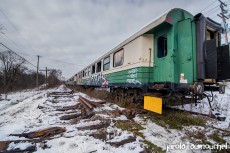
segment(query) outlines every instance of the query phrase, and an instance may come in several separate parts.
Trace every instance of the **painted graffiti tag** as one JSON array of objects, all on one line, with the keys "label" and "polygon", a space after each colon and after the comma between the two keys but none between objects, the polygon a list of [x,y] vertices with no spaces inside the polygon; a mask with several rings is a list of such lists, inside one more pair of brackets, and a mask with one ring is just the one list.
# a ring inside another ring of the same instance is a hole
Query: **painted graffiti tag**
[{"label": "painted graffiti tag", "polygon": [[137,78],[137,73],[133,74],[128,75],[128,78]]},{"label": "painted graffiti tag", "polygon": [[129,69],[128,74],[134,74],[138,72],[138,69],[136,68],[130,70]]},{"label": "painted graffiti tag", "polygon": [[126,82],[132,84],[141,84],[141,82],[137,80],[138,76],[138,73],[137,75],[138,69],[136,68],[134,68],[130,70],[129,69]]},{"label": "painted graffiti tag", "polygon": [[135,79],[127,79],[127,82],[131,84],[141,84],[141,82]]},{"label": "painted graffiti tag", "polygon": [[104,86],[107,86],[109,83],[106,77],[106,76],[101,73],[97,73],[99,74],[92,75],[90,76],[88,81],[87,84],[88,85]]}]

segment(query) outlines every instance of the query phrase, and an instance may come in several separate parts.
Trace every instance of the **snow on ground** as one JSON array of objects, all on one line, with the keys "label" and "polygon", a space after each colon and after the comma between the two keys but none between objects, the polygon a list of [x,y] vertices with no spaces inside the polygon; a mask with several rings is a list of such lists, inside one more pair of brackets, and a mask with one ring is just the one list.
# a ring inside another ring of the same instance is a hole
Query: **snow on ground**
[{"label": "snow on ground", "polygon": [[[71,91],[64,86],[61,86],[58,88],[50,90],[36,91],[32,91],[20,93],[10,94],[8,98],[12,100],[6,101],[1,101],[2,105],[0,105],[1,112],[0,113],[0,141],[15,140],[26,140],[22,137],[10,136],[10,134],[17,134],[26,132],[30,132],[54,126],[65,127],[67,131],[61,135],[57,136],[57,138],[51,140],[47,140],[48,149],[47,147],[44,151],[37,143],[37,151],[35,151],[39,153],[48,152],[80,152],[99,152],[97,153],[116,152],[126,153],[141,152],[143,149],[142,144],[139,142],[140,138],[138,137],[134,142],[125,144],[125,145],[118,147],[114,147],[110,145],[103,141],[94,138],[89,136],[92,132],[95,132],[95,130],[89,130],[81,131],[77,129],[79,127],[98,124],[101,120],[90,121],[86,121],[82,120],[77,123],[72,124],[67,121],[61,121],[60,118],[63,114],[62,114],[56,110],[57,108],[75,105],[78,101],[79,96],[87,97],[87,95],[80,93],[76,93],[71,97],[48,97],[47,95],[51,92],[62,92]],[[114,132],[114,136],[110,138],[110,142],[115,142],[126,138],[133,134],[127,131],[124,131],[115,127],[112,122],[111,125],[107,128],[108,132]],[[27,142],[25,143],[11,143],[8,148],[8,150],[17,148],[24,149],[32,144]],[[111,105],[111,107],[107,104],[104,105],[106,106],[94,111],[108,110],[115,110],[118,106]],[[19,103],[13,103],[11,102],[19,99]],[[58,103],[54,103],[54,100],[60,102]],[[108,115],[106,119],[111,119]],[[126,117],[120,117],[124,120]],[[70,111],[66,111],[65,113],[72,112]]]},{"label": "snow on ground", "polygon": [[[165,151],[167,148],[167,146],[172,144],[189,143],[187,140],[182,141],[182,137],[183,137],[186,135],[182,132],[177,130],[171,129],[166,129],[148,120],[147,121],[137,116],[134,119],[134,120],[145,128],[145,129],[141,131],[143,132],[146,139],[159,147],[163,148]],[[179,150],[173,149],[175,150],[170,150],[171,153],[178,153],[176,152],[185,153],[190,152],[189,148],[185,148],[187,149]]]},{"label": "snow on ground", "polygon": [[[211,114],[222,117],[226,117],[226,119],[223,123],[223,121],[216,121],[215,123],[211,122],[209,123],[212,125],[217,128],[226,129],[230,130],[230,83],[225,83],[227,84],[225,94],[219,94],[219,92],[213,92],[213,96],[214,98],[212,103],[211,101],[212,109],[213,107],[214,111],[211,110],[209,104],[208,100],[206,98],[200,101],[201,102],[196,105],[194,104],[188,104],[184,105],[184,107],[180,106],[175,107],[183,110],[187,110],[193,112],[198,112],[198,113],[210,115]],[[216,115],[216,114],[220,114],[221,115]],[[209,94],[211,94],[210,92]]]},{"label": "snow on ground", "polygon": [[[37,94],[41,92],[40,91],[30,90],[24,90],[26,91],[17,92],[13,92],[8,94],[7,96],[7,100],[2,100],[0,100],[0,111],[7,108],[8,107],[12,105],[16,104]],[[2,96],[0,96],[3,99],[5,98],[5,96],[3,93]]]},{"label": "snow on ground", "polygon": [[44,96],[44,93],[40,93],[36,92],[34,94],[27,98],[17,104],[12,105],[7,107],[3,106],[5,108],[0,111],[0,136],[0,140],[4,140],[9,134],[17,132],[23,132],[24,130],[25,129],[35,125],[33,124],[36,124],[37,117],[41,114],[40,110],[37,109],[37,103],[41,103],[45,101],[45,99],[41,97]]},{"label": "snow on ground", "polygon": [[[57,135],[52,139],[45,142],[48,148],[42,150],[41,143],[36,143],[37,153],[55,152],[60,153],[64,152],[71,153],[86,153],[90,152],[103,153],[138,153],[144,150],[147,146],[143,141],[144,139],[165,151],[169,145],[184,143],[187,144],[191,143],[190,139],[186,138],[186,131],[190,131],[199,129],[203,127],[195,127],[193,126],[185,127],[182,131],[166,128],[156,124],[146,118],[141,117],[137,115],[132,121],[142,126],[144,130],[138,131],[143,134],[143,137],[135,136],[133,132],[116,127],[116,123],[129,121],[125,115],[115,116],[110,113],[117,110],[121,111],[125,109],[113,104],[107,103],[100,107],[94,108],[95,115],[90,119],[72,120],[70,121],[60,120],[61,116],[68,114],[80,113],[80,110],[75,110],[59,111],[56,109],[76,105],[80,96],[96,101],[101,101],[90,97],[85,94],[78,92],[68,96],[53,96],[49,94],[52,92],[67,92],[72,91],[63,85],[58,88],[38,91],[34,90],[12,93],[7,97],[11,100],[5,101],[6,100],[0,101],[0,141],[15,140],[25,140],[25,137],[10,136],[10,134],[16,134],[38,130],[50,127],[65,127],[67,131],[62,134]],[[228,87],[225,95],[218,95],[218,93],[214,93],[215,97],[213,104],[215,105],[216,111],[221,112],[221,114],[226,114],[227,118],[226,122],[222,122],[214,121],[217,127],[225,128],[228,127],[230,116],[228,106],[228,98],[230,93],[230,89]],[[92,125],[97,125],[105,122],[110,122],[109,126],[104,131],[100,130],[79,130],[79,127],[82,127]],[[23,142],[16,143],[12,142],[7,149],[10,150],[18,148],[23,149],[36,145],[29,142]],[[193,105],[185,105],[185,109],[194,110],[203,110],[200,108],[204,108],[208,114],[208,104],[205,100],[197,106]],[[110,145],[113,142],[118,142],[130,137],[135,137],[137,140],[117,147]],[[99,134],[105,132],[110,135],[106,135],[106,140],[99,140],[89,135],[99,131]],[[191,151],[187,148],[182,150],[171,150],[171,152],[200,152],[200,149]],[[126,129],[132,128],[132,125]],[[209,150],[205,152],[210,152]]]}]

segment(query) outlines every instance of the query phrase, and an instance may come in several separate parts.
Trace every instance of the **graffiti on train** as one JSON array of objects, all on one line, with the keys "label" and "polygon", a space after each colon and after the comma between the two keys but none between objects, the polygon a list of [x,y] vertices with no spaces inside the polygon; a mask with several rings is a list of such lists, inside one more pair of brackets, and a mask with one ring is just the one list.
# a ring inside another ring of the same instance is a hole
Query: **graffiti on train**
[{"label": "graffiti on train", "polygon": [[129,69],[126,82],[130,84],[141,84],[141,82],[137,80],[138,75],[137,72],[138,74],[138,69],[136,68],[134,68],[130,70]]},{"label": "graffiti on train", "polygon": [[88,85],[104,86],[108,86],[108,82],[109,84],[107,77],[101,73],[98,74],[90,76],[88,81],[87,84]]}]

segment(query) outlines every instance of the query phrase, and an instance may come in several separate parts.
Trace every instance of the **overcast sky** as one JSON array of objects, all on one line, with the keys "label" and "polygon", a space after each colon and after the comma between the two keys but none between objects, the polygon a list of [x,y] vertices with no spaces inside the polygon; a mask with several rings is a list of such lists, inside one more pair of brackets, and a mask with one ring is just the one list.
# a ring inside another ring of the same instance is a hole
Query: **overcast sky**
[{"label": "overcast sky", "polygon": [[[36,55],[40,55],[40,68],[46,67],[51,68],[61,69],[65,78],[67,79],[99,57],[133,34],[142,27],[163,13],[173,8],[182,8],[195,15],[201,11],[206,15],[220,22],[220,19],[215,15],[221,11],[217,6],[219,3],[212,0],[153,0],[0,0],[0,23],[5,27],[4,34],[0,34],[0,41],[36,65],[37,59]],[[207,6],[210,6],[203,11]],[[9,20],[5,17],[7,16]]]}]

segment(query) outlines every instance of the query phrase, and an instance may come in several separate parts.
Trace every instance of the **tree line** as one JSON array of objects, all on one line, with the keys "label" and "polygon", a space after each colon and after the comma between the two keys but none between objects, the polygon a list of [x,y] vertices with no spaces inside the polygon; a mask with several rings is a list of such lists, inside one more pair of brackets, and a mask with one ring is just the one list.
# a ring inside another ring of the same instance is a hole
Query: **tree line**
[{"label": "tree line", "polygon": [[[14,91],[26,89],[35,88],[36,86],[36,79],[37,73],[35,70],[31,70],[26,67],[26,60],[23,58],[19,56],[12,51],[2,51],[4,52],[0,52],[0,93],[4,93],[5,94],[9,92],[10,91]],[[62,73],[61,70],[52,69],[48,74],[47,80],[48,84],[48,87],[53,87],[61,83],[61,77]],[[46,79],[45,75],[43,73],[39,73],[38,75],[39,85],[41,85],[45,83],[45,79]]]}]

